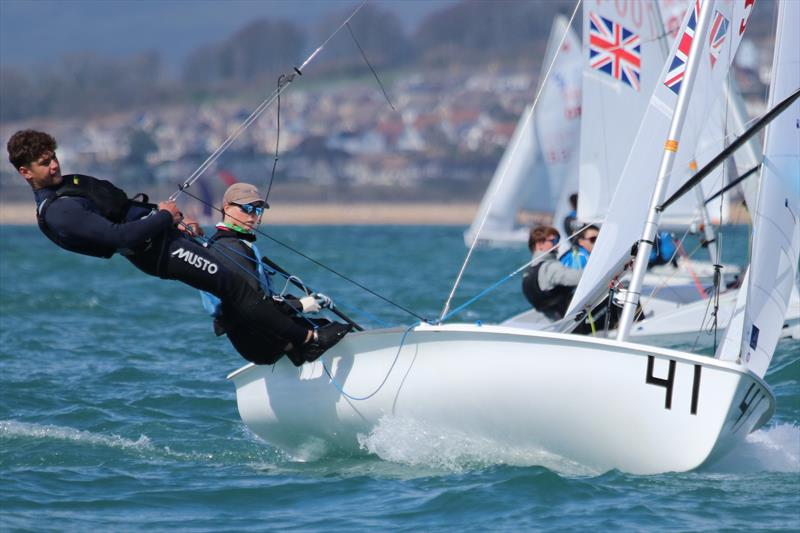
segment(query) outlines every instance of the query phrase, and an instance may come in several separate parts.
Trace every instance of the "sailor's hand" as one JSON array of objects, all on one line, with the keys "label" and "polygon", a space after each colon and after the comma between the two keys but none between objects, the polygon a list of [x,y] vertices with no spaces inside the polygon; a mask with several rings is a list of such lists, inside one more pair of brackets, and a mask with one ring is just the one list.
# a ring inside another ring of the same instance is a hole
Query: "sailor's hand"
[{"label": "sailor's hand", "polygon": [[204,236],[204,231],[198,222],[193,218],[186,216],[183,220],[181,224],[181,229],[186,233],[191,236]]},{"label": "sailor's hand", "polygon": [[316,293],[312,294],[320,308],[333,308],[333,303],[331,299],[327,296],[321,293]]},{"label": "sailor's hand", "polygon": [[183,217],[182,213],[178,210],[176,203],[173,201],[167,201],[158,203],[158,209],[163,210],[169,212],[172,217],[174,225],[180,222]]},{"label": "sailor's hand", "polygon": [[313,294],[305,297],[300,298],[299,301],[302,306],[302,313],[314,313],[318,312],[322,309]]}]

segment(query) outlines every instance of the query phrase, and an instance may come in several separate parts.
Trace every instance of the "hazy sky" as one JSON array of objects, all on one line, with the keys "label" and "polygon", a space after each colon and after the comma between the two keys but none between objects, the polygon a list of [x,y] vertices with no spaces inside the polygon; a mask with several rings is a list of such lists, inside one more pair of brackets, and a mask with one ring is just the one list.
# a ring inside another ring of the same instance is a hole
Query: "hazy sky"
[{"label": "hazy sky", "polygon": [[[72,52],[91,51],[104,55],[125,55],[146,50],[157,50],[168,64],[176,65],[192,50],[199,45],[222,40],[252,20],[263,17],[288,19],[304,29],[312,29],[320,18],[330,13],[354,9],[359,2],[348,0],[60,0],[0,0],[0,63],[7,65],[45,64]],[[413,26],[427,14],[456,0],[373,0],[371,3],[396,12],[408,26]]]}]

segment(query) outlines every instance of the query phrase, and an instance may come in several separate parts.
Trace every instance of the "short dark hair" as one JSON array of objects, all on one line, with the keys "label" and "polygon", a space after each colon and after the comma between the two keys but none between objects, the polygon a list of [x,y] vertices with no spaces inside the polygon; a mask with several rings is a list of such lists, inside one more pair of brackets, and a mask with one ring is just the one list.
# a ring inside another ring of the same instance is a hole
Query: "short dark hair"
[{"label": "short dark hair", "polygon": [[594,230],[599,233],[600,229],[597,225],[593,224],[590,224],[586,226],[579,232],[578,239],[580,239],[584,238],[588,230]]},{"label": "short dark hair", "polygon": [[50,135],[44,132],[29,129],[18,131],[12,135],[8,142],[7,147],[10,162],[17,170],[38,160],[41,156],[47,152],[55,152],[57,145],[56,140]]},{"label": "short dark hair", "polygon": [[532,229],[529,236],[528,245],[530,251],[534,250],[536,242],[541,242],[546,240],[550,237],[561,237],[557,229],[551,226],[539,226]]}]

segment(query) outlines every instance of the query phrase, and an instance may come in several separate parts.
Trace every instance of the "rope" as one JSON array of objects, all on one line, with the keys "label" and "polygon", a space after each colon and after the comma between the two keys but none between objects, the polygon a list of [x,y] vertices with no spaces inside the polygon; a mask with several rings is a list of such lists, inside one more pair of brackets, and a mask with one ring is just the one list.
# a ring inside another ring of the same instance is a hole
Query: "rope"
[{"label": "rope", "polygon": [[[451,291],[445,303],[439,319],[440,324],[448,314],[449,307],[461,280],[478,241],[479,236],[484,226],[493,205],[498,192],[501,188],[506,176],[508,169],[506,165],[491,196],[488,204],[468,251]],[[554,55],[546,72],[543,80],[539,87],[533,103],[525,117],[522,127],[521,133],[525,132],[530,124],[533,113],[536,108],[541,95],[545,87],[556,60],[579,8],[582,0],[577,0],[576,4],[569,21],[558,45],[557,51]],[[508,159],[513,160],[524,136],[522,134],[518,136],[510,154]]]},{"label": "rope", "polygon": [[388,104],[389,104],[393,111],[397,111],[395,107],[391,101],[384,87],[379,78],[377,73],[369,61],[365,53],[357,39],[348,21],[346,25],[349,32],[353,40],[361,54],[365,62],[369,68],[372,73],[384,96]]},{"label": "rope", "polygon": [[342,395],[351,400],[358,401],[366,400],[372,397],[380,391],[385,384],[389,377],[398,360],[406,338],[409,332],[420,323],[418,322],[409,326],[405,331],[402,337],[393,361],[382,381],[375,390],[367,395],[359,397],[353,396],[344,391],[343,387],[335,380],[324,361],[323,362],[323,369],[333,385]]},{"label": "rope", "polygon": [[202,175],[252,123],[256,121],[263,113],[280,95],[291,83],[294,79],[296,74],[301,75],[306,66],[321,52],[324,47],[361,9],[365,5],[367,0],[364,0],[345,20],[300,66],[293,68],[294,72],[285,78],[285,82],[277,87],[228,137],[178,188],[168,199],[173,202]]}]

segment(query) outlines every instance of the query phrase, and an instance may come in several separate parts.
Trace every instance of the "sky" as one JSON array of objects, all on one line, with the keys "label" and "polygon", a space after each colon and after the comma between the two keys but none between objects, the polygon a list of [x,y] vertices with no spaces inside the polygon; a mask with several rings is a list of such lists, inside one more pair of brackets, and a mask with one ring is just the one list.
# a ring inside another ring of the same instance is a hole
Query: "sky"
[{"label": "sky", "polygon": [[[4,66],[43,66],[70,53],[89,51],[109,56],[124,56],[147,50],[157,50],[168,65],[178,66],[189,53],[200,45],[221,41],[252,20],[265,17],[289,20],[304,29],[313,29],[323,16],[356,8],[358,2],[350,0],[15,0],[0,0],[0,63]],[[373,0],[373,4],[395,12],[408,27],[413,27],[428,14],[456,1],[454,0]]]}]

